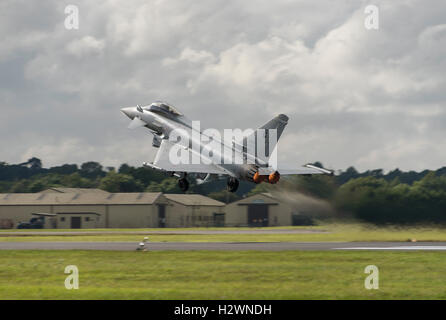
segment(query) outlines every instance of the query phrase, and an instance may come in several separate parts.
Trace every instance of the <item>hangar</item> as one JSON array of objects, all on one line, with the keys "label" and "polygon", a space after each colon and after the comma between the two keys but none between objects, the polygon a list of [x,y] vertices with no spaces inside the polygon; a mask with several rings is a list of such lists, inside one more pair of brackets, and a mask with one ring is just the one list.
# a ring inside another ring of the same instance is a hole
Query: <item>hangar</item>
[{"label": "hangar", "polygon": [[138,228],[214,226],[214,220],[222,217],[225,204],[210,198],[196,194],[129,193],[111,193],[98,189],[66,188],[51,188],[38,193],[18,194],[0,194],[0,228],[15,228],[19,223],[27,221],[36,216],[42,219],[44,228],[74,229],[81,228]]},{"label": "hangar", "polygon": [[255,227],[278,226],[288,226],[293,225],[293,217],[298,214],[293,208],[286,203],[278,199],[269,193],[259,193],[231,203],[225,206],[225,226],[244,226]]},{"label": "hangar", "polygon": [[0,224],[12,224],[16,227],[20,222],[29,221],[32,216],[38,213],[46,213],[56,215],[44,218],[44,228],[130,228],[159,227],[160,216],[168,202],[161,193],[115,193],[101,192],[93,189],[90,193],[83,189],[76,189],[65,193],[58,190],[46,190],[40,193],[18,194],[0,194]]},{"label": "hangar", "polygon": [[97,193],[108,194],[108,192],[100,189],[92,188],[77,188],[59,187],[53,187],[40,192],[38,193]]},{"label": "hangar", "polygon": [[168,206],[168,212],[170,212],[169,219],[170,217],[169,225],[175,227],[203,227],[224,226],[224,211],[225,205],[224,203],[202,195],[196,194],[163,194],[169,203]]},{"label": "hangar", "polygon": [[268,193],[257,194],[226,205],[224,203],[199,194],[168,194],[144,192],[140,193],[111,193],[97,189],[67,188],[50,188],[39,193],[15,194],[0,194],[0,228],[16,228],[19,223],[39,219],[44,228],[72,229],[83,228],[152,228],[175,227],[199,227],[248,226],[252,227],[293,225],[297,212],[285,202]]}]

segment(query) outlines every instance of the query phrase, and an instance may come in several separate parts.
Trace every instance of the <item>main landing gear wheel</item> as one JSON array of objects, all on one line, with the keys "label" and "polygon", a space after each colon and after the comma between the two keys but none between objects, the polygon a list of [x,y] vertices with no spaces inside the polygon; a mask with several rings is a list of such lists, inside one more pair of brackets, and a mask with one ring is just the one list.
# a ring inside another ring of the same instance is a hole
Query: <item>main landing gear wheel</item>
[{"label": "main landing gear wheel", "polygon": [[187,191],[189,187],[189,183],[186,178],[180,178],[178,181],[178,185],[181,190],[181,191],[185,192]]},{"label": "main landing gear wheel", "polygon": [[227,183],[227,190],[230,192],[236,192],[238,188],[239,184],[239,180],[233,177],[229,177]]}]

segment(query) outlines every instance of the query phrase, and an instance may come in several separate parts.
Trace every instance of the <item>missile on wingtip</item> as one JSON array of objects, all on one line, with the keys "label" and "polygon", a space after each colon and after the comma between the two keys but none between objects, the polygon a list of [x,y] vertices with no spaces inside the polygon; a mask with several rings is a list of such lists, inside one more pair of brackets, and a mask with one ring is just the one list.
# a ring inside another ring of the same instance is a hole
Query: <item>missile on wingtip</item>
[{"label": "missile on wingtip", "polygon": [[334,173],[333,171],[323,168],[318,167],[310,164],[307,164],[303,166],[305,166],[305,167],[313,169],[329,175],[333,175]]}]

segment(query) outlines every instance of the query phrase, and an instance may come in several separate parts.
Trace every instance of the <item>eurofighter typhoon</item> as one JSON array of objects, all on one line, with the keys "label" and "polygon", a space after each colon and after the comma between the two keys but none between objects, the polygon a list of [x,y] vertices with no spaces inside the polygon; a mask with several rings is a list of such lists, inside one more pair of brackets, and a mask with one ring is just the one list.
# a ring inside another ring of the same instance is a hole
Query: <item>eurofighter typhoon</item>
[{"label": "eurofighter typhoon", "polygon": [[166,102],[157,101],[149,105],[122,108],[121,111],[132,120],[128,128],[146,127],[153,135],[152,146],[159,149],[152,164],[144,162],[144,166],[165,172],[178,178],[179,187],[184,192],[188,190],[189,185],[188,176],[196,177],[201,183],[214,178],[227,177],[227,190],[234,193],[239,185],[239,181],[243,180],[258,184],[263,182],[272,184],[276,184],[282,175],[299,175],[332,174],[331,171],[308,164],[294,168],[281,168],[277,163],[277,144],[289,119],[286,115],[280,114],[261,127],[255,130],[248,129],[243,132],[239,129],[225,130],[223,138],[218,130],[212,129],[201,130],[199,121],[191,121],[174,107]]}]

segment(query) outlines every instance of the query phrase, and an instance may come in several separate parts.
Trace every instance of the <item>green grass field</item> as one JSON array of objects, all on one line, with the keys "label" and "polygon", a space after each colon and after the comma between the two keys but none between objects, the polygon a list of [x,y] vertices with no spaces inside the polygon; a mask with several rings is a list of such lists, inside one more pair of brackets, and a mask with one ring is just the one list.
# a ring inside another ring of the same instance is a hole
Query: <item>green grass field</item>
[{"label": "green grass field", "polygon": [[[446,275],[443,271],[446,260],[446,252],[333,251],[233,252],[194,251],[176,252],[116,252],[94,251],[0,251],[0,299],[446,299]],[[286,234],[221,234],[205,235],[155,234],[149,235],[150,241],[255,241],[407,241],[412,238],[421,241],[446,241],[446,229],[439,227],[382,227],[353,223],[345,224],[326,224],[314,227],[267,228],[268,230],[283,229],[303,229],[324,230],[328,233]],[[139,242],[145,236],[119,233],[123,231],[157,231],[161,229],[111,229],[118,234],[99,235],[43,236],[2,236],[0,231],[0,241],[132,241]],[[365,273],[364,268],[369,264],[377,265],[380,271],[380,290],[368,290],[364,288]],[[66,265],[77,265],[80,273],[80,290],[67,290],[64,286]],[[250,228],[196,228],[192,229],[162,229],[170,232],[189,230],[254,230]],[[109,229],[75,230],[78,231],[111,231]],[[27,232],[33,230],[18,230]]]},{"label": "green grass field", "polygon": [[[320,231],[328,231],[324,233],[288,234],[221,234],[205,235],[189,234],[185,235],[175,234],[155,234],[149,235],[150,241],[159,242],[167,242],[171,241],[180,242],[262,242],[293,241],[406,241],[413,239],[420,241],[446,241],[446,228],[429,226],[421,227],[377,227],[372,225],[360,224],[355,223],[353,224],[328,224],[312,227],[297,227],[264,228],[269,230],[286,229],[306,229]],[[91,235],[49,236],[3,236],[0,231],[0,241],[136,241],[141,241],[144,236],[140,235],[123,234]],[[201,228],[188,229],[181,228],[179,229],[111,229],[117,232],[122,231],[158,231],[163,230],[172,232],[190,230],[204,230],[208,231],[217,230],[254,230],[249,228]],[[92,229],[88,230],[83,229],[79,231],[110,231],[110,229]],[[45,229],[40,231],[49,231]]]},{"label": "green grass field", "polygon": [[171,228],[106,228],[84,229],[0,229],[0,233],[5,232],[9,233],[12,232],[31,232],[33,231],[50,232],[77,231],[77,232],[88,231],[100,232],[101,231],[113,231],[117,232],[136,231],[146,232],[155,231],[173,231],[171,232],[180,231],[198,231],[205,230],[210,231],[233,230],[279,230],[311,229],[318,230],[324,229],[324,225],[317,225],[315,226],[291,226],[269,227],[205,227]]},{"label": "green grass field", "polygon": [[[192,252],[116,252],[94,251],[0,251],[0,299],[446,299],[446,274],[444,270],[446,254],[441,252],[367,252],[335,251],[231,252],[196,251]],[[379,267],[379,290],[368,290],[364,288],[365,273],[363,268],[372,264]],[[67,275],[63,272],[67,265],[76,265],[79,269],[80,290],[68,290],[63,286]]]}]

